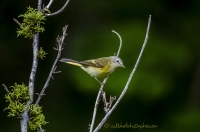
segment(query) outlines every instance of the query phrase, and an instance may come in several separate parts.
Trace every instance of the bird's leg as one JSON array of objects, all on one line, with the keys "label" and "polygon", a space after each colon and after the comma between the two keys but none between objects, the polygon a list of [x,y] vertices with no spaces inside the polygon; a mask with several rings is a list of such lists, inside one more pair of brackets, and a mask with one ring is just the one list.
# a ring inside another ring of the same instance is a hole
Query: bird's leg
[{"label": "bird's leg", "polygon": [[100,82],[95,76],[94,79],[98,81],[102,86],[104,83]]}]

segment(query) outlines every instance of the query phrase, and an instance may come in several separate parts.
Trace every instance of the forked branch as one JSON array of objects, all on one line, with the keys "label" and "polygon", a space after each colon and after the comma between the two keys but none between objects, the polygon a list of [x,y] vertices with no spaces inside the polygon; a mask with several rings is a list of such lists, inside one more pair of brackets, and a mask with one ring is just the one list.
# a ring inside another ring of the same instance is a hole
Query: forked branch
[{"label": "forked branch", "polygon": [[104,111],[105,113],[109,112],[112,107],[113,102],[116,100],[116,96],[112,97],[111,95],[108,103],[106,99],[106,94],[103,90],[101,93],[102,97],[102,100],[104,104]]},{"label": "forked branch", "polygon": [[[58,14],[62,12],[68,4],[69,2],[69,0],[67,0],[63,7],[59,10],[56,12],[48,14],[44,14],[49,17],[49,16],[53,16]],[[51,0],[49,4],[47,6],[47,10],[49,8],[53,1],[54,0]]]},{"label": "forked branch", "polygon": [[131,73],[125,86],[120,96],[109,112],[108,112],[99,124],[93,132],[98,132],[103,125],[107,120],[113,111],[117,106],[125,94],[128,89],[128,87],[131,81],[134,74],[139,63],[140,59],[142,55],[148,39],[148,37],[151,21],[151,15],[149,15],[149,17],[147,29],[145,39],[141,50],[135,65]]}]

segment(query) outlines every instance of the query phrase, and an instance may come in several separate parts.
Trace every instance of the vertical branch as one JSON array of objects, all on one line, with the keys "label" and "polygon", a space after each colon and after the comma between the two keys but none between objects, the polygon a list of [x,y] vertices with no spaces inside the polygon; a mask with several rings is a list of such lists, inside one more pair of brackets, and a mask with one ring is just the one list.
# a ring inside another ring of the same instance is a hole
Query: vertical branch
[{"label": "vertical branch", "polygon": [[[34,96],[34,85],[35,77],[37,69],[38,63],[38,55],[39,39],[39,33],[35,33],[33,37],[33,62],[30,76],[29,81],[29,89],[30,99],[31,100],[27,101],[26,107],[27,106],[24,112],[22,113],[21,118],[21,132],[27,132],[27,128],[29,117],[28,118],[29,107],[33,100]],[[41,11],[42,0],[38,0],[38,11]]]},{"label": "vertical branch", "polygon": [[131,81],[134,74],[139,63],[140,59],[142,55],[148,39],[148,37],[151,21],[151,15],[149,15],[149,17],[147,29],[145,39],[141,50],[135,65],[129,77],[124,89],[121,94],[120,96],[109,112],[108,112],[99,124],[93,132],[98,132],[103,125],[107,120],[113,111],[117,106],[125,94],[128,89],[128,87]]},{"label": "vertical branch", "polygon": [[38,0],[38,8],[37,6],[39,12],[40,11],[41,11],[42,4],[42,0]]},{"label": "vertical branch", "polygon": [[35,33],[37,34],[34,34],[33,41],[33,61],[32,68],[30,76],[29,85],[29,91],[31,102],[33,101],[34,91],[34,85],[35,77],[37,69],[38,63],[39,57],[38,59],[38,54],[39,40],[39,33]]},{"label": "vertical branch", "polygon": [[37,34],[34,34],[33,39],[33,61],[32,68],[29,80],[29,91],[30,99],[31,100],[27,101],[26,107],[27,106],[24,112],[21,116],[22,116],[21,125],[21,132],[27,132],[27,125],[29,118],[28,120],[28,115],[29,107],[33,100],[34,96],[34,85],[35,77],[37,69],[38,63],[38,55],[39,39],[39,33],[35,33]]}]

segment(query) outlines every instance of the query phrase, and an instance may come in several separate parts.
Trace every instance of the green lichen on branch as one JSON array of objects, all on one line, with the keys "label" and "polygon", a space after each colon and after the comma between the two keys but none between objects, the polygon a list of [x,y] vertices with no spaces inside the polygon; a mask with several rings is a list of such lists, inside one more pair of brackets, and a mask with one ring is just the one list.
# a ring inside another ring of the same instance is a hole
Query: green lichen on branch
[{"label": "green lichen on branch", "polygon": [[20,24],[20,29],[17,29],[17,36],[25,35],[24,36],[25,38],[29,38],[31,39],[33,38],[33,34],[39,32],[43,32],[45,29],[41,25],[45,23],[42,21],[46,20],[45,16],[45,12],[50,12],[46,9],[41,10],[43,11],[36,11],[38,10],[30,7],[28,7],[26,12],[25,13],[18,16],[18,17],[22,17],[23,19],[23,23]]},{"label": "green lichen on branch", "polygon": [[[30,101],[30,95],[28,89],[30,89],[26,85],[22,83],[22,85],[17,85],[19,84],[15,83],[14,86],[9,87],[11,88],[10,92],[5,95],[6,101],[6,102],[10,102],[9,103],[8,107],[3,110],[9,110],[8,115],[8,117],[15,117],[13,116],[21,117],[21,115],[25,110],[27,108],[26,104],[29,99]],[[42,107],[38,105],[31,104],[29,107],[29,111],[28,115],[29,115],[28,127],[32,130],[34,130],[42,126],[43,125],[47,124],[48,122],[45,121],[45,117],[43,113],[42,112]]]},{"label": "green lichen on branch", "polygon": [[38,57],[42,59],[43,61],[43,58],[46,58],[46,54],[49,54],[45,52],[42,48],[41,46],[40,49],[38,52]]},{"label": "green lichen on branch", "polygon": [[20,114],[23,113],[26,107],[26,102],[31,99],[30,98],[28,90],[28,86],[26,86],[26,85],[22,83],[22,85],[17,85],[19,84],[15,83],[14,86],[9,87],[11,88],[11,89],[9,93],[5,95],[6,101],[6,102],[10,102],[9,103],[8,107],[3,110],[9,110],[8,115],[8,117],[12,117],[16,116],[20,117]]},{"label": "green lichen on branch", "polygon": [[29,111],[30,109],[29,114],[29,118],[28,125],[31,130],[34,130],[38,128],[43,125],[47,124],[48,122],[45,121],[45,117],[43,113],[42,112],[42,108],[41,106],[32,104],[31,106],[30,104]]}]

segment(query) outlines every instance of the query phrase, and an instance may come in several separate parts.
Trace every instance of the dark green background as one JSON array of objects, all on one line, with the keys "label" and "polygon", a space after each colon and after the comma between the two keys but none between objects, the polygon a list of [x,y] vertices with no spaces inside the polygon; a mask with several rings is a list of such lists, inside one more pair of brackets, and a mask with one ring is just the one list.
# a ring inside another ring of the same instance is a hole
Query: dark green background
[{"label": "dark green background", "polygon": [[[194,132],[199,130],[200,118],[200,53],[200,48],[199,44],[200,40],[200,0],[142,0],[144,1],[128,0],[124,1],[108,0],[95,1],[91,0],[70,0],[66,9],[59,15],[47,18],[45,25],[45,32],[40,34],[40,45],[48,54],[46,59],[40,60],[35,82],[35,93],[39,93],[43,86],[46,80],[57,53],[53,48],[56,42],[56,37],[62,33],[62,28],[65,24],[69,26],[67,31],[68,35],[65,40],[65,47],[62,53],[62,57],[78,60],[82,60],[95,58],[112,55],[117,52],[119,41],[118,37],[110,31],[115,30],[120,34],[123,40],[123,45],[120,54],[126,68],[119,68],[115,72],[108,80],[105,86],[107,97],[111,96],[119,96],[124,87],[137,58],[144,40],[149,14],[152,14],[152,22],[149,35],[149,39],[140,63],[128,89],[127,93],[106,123],[113,125],[119,123],[157,125],[157,128],[151,129],[142,129],[141,132],[152,131],[157,131],[161,132],[172,131],[177,132],[187,131]],[[61,70],[61,74],[56,74],[47,89],[40,103],[46,116],[46,120],[50,123],[42,127],[49,132],[88,132],[88,126],[91,122],[95,100],[100,86],[98,82],[92,78],[79,68],[59,62],[57,70]],[[19,26],[12,19],[25,12],[27,6],[37,8],[37,0],[32,1],[20,0],[1,0],[0,5],[0,84],[6,84],[7,87],[12,86],[15,82],[19,84],[23,83],[28,84],[30,71],[32,63],[32,40],[16,37],[16,30]],[[5,92],[2,86],[0,89],[0,127],[2,132],[20,132],[20,123],[18,119],[14,118],[7,118],[8,111],[3,111],[8,104],[4,98]],[[102,127],[101,132],[139,131],[139,129],[115,129]],[[104,115],[103,108],[103,104],[101,101],[98,111],[95,126],[100,122]],[[50,9],[53,12],[58,10],[65,2],[65,0],[54,1]],[[47,5],[48,1],[44,0],[44,5]]]}]

